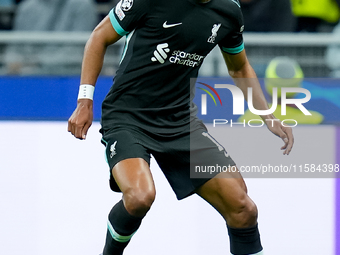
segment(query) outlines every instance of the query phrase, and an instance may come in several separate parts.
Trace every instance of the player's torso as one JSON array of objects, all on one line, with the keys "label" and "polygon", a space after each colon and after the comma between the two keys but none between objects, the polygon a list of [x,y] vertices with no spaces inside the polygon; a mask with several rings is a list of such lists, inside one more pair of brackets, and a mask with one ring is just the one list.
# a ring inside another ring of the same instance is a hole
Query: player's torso
[{"label": "player's torso", "polygon": [[235,20],[239,7],[236,2],[229,0],[213,0],[206,4],[196,4],[194,0],[150,0],[150,10],[145,18],[144,23],[140,24],[134,33],[139,42],[135,44],[134,51],[135,56],[142,56],[140,60],[146,64],[172,64],[179,65],[190,68],[199,66],[207,54],[223,39],[227,37],[234,27]]},{"label": "player's torso", "polygon": [[[180,129],[188,123],[190,115],[190,99],[195,85],[190,84],[190,78],[196,78],[199,68],[205,57],[220,41],[230,37],[229,35],[235,32],[235,24],[239,32],[241,16],[238,3],[233,0],[214,0],[204,5],[197,4],[192,0],[144,0],[145,4],[140,0],[121,0],[121,6],[116,7],[114,19],[118,20],[128,33],[125,48],[120,67],[115,78],[114,84],[103,103],[103,122],[104,129],[114,123],[129,123],[136,126],[143,126],[149,130],[153,127],[157,130],[166,129],[173,130],[174,126]],[[129,17],[135,17],[131,13],[137,5],[141,3],[137,12],[138,18],[138,23],[129,22]],[[128,24],[134,24],[131,28]]]}]

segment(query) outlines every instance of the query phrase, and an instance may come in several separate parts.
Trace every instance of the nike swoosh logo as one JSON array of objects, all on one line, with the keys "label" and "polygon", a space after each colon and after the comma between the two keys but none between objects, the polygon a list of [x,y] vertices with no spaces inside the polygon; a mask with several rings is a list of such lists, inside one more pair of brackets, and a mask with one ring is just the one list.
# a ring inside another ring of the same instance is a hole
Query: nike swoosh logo
[{"label": "nike swoosh logo", "polygon": [[163,24],[163,28],[169,28],[177,26],[183,24],[181,23],[169,24],[168,25],[166,20]]}]

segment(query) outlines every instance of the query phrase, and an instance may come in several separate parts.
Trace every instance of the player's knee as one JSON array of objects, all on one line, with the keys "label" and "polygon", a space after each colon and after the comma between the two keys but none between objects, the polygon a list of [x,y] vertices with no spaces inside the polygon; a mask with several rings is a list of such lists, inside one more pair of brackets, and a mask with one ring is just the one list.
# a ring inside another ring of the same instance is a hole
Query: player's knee
[{"label": "player's knee", "polygon": [[235,227],[240,228],[244,228],[253,226],[257,223],[258,212],[256,204],[252,201],[252,200],[249,199],[242,201],[239,205],[231,214],[229,219],[230,223],[227,223]]},{"label": "player's knee", "polygon": [[155,190],[153,189],[148,190],[136,189],[130,189],[130,190],[124,193],[124,199],[126,210],[132,215],[138,217],[143,217],[149,210],[155,198]]},{"label": "player's knee", "polygon": [[254,226],[252,225],[256,224],[258,216],[258,212],[256,204],[252,201],[251,202],[247,208],[246,213],[246,219],[245,224],[249,226]]}]

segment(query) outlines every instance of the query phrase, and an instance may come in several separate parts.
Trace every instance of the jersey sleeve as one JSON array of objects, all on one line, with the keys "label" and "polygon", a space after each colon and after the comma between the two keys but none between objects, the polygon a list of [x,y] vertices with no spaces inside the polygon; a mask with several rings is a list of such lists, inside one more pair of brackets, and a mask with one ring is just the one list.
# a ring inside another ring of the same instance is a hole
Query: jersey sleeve
[{"label": "jersey sleeve", "polygon": [[147,12],[148,0],[120,0],[117,4],[109,13],[109,17],[112,25],[115,30],[119,35],[124,36],[134,30],[137,26],[137,25],[141,23]]},{"label": "jersey sleeve", "polygon": [[232,28],[232,31],[219,43],[219,47],[220,47],[222,51],[231,54],[237,54],[244,50],[243,34],[244,26],[243,16],[240,7],[239,9],[234,17]]}]

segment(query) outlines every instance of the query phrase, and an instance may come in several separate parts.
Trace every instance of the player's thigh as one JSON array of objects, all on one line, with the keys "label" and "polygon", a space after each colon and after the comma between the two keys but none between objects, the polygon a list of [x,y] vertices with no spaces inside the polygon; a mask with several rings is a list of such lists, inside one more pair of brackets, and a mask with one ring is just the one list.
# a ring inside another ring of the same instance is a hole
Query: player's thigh
[{"label": "player's thigh", "polygon": [[125,194],[134,190],[141,192],[154,192],[155,188],[153,178],[150,170],[149,165],[143,158],[127,158],[117,163],[112,169],[112,174],[119,187],[121,191]]},{"label": "player's thigh", "polygon": [[140,143],[139,134],[130,129],[114,129],[104,133],[102,140],[106,146],[106,158],[111,171],[110,184],[111,189],[115,191],[122,191],[124,196],[126,195],[137,198],[141,200],[145,194],[150,197],[154,196],[155,189],[153,180],[149,166],[150,160],[150,154],[147,148]]}]

